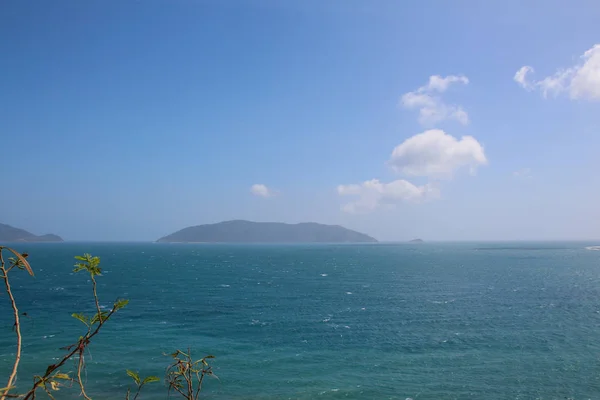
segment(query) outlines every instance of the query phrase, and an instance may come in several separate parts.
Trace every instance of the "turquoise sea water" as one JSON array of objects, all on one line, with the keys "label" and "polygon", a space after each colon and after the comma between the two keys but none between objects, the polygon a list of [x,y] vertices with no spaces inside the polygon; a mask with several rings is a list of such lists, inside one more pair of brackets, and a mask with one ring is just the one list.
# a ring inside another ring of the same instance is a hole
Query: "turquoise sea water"
[{"label": "turquoise sea water", "polygon": [[[115,316],[95,342],[88,357],[88,391],[95,400],[124,398],[128,379],[125,368],[162,376],[169,359],[161,354],[190,346],[197,355],[213,354],[217,380],[207,380],[203,398],[216,399],[550,399],[600,399],[600,252],[584,249],[597,243],[505,243],[246,246],[239,245],[127,244],[62,243],[58,244],[18,244],[16,249],[28,252],[37,276],[33,279],[20,272],[13,279],[17,300],[28,316],[22,321],[25,346],[19,385],[29,384],[31,373],[40,373],[63,352],[58,349],[77,340],[81,323],[70,317],[71,312],[92,310],[89,282],[84,274],[71,274],[74,255],[88,252],[101,257],[105,275],[99,278],[101,303],[108,307],[117,296],[131,299],[130,305]],[[14,354],[12,326],[6,294],[0,295],[0,376],[6,379]],[[142,399],[163,399],[167,396],[162,384],[153,384]],[[61,390],[59,399],[77,398],[78,390]]]}]

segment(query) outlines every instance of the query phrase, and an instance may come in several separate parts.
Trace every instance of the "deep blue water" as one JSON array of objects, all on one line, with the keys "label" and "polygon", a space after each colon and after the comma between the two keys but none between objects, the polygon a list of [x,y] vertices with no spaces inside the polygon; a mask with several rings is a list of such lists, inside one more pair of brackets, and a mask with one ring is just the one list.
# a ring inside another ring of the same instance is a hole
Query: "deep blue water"
[{"label": "deep blue water", "polygon": [[[82,325],[69,316],[74,311],[92,311],[91,289],[86,275],[72,273],[73,255],[89,252],[101,257],[105,274],[98,279],[101,304],[109,306],[116,297],[127,297],[131,304],[113,317],[91,347],[88,370],[88,391],[95,400],[123,398],[128,383],[125,368],[162,376],[169,359],[162,354],[190,346],[196,355],[215,354],[214,367],[219,379],[207,380],[203,398],[218,399],[498,399],[600,399],[600,252],[584,249],[597,243],[508,243],[246,246],[241,245],[127,244],[64,243],[60,244],[18,244],[17,249],[28,252],[37,277],[12,274],[17,300],[29,317],[23,318],[24,356],[18,384],[24,388],[33,373],[40,373],[62,353],[58,348],[76,341]],[[14,351],[8,302],[4,293],[0,298],[0,387],[8,374]],[[149,386],[142,399],[165,399],[167,394],[162,383]],[[58,399],[77,398],[78,390],[62,390]]]}]

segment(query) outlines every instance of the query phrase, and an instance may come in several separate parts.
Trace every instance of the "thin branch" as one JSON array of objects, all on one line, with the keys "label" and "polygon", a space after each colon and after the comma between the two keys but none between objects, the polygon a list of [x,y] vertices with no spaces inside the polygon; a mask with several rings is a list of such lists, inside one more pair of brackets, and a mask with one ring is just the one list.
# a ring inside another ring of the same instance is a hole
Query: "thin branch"
[{"label": "thin branch", "polygon": [[144,385],[144,383],[142,383],[142,384],[138,386],[138,389],[135,395],[133,400],[137,400],[142,388]]},{"label": "thin branch", "polygon": [[173,388],[178,392],[184,397],[186,398],[189,396],[185,396],[187,395],[177,387],[174,386]]},{"label": "thin branch", "polygon": [[97,286],[96,281],[93,274],[92,273],[91,277],[93,288],[93,294],[97,311],[98,315],[99,321],[102,322],[102,316],[99,301],[97,293]]},{"label": "thin branch", "polygon": [[46,385],[44,385],[44,390],[48,396],[51,400],[55,400],[55,399],[51,393],[48,389]]},{"label": "thin branch", "polygon": [[212,367],[209,367],[208,371],[203,368],[200,376],[198,380],[198,391],[196,395],[196,399],[198,399],[200,392],[201,392],[204,379],[205,378],[207,373],[212,376]]},{"label": "thin branch", "polygon": [[82,396],[83,396],[85,400],[91,400],[85,391],[84,384],[82,380],[81,375],[82,370],[84,367],[84,351],[85,347],[80,347],[79,352],[79,358],[77,374],[78,378],[78,383],[80,387]]},{"label": "thin branch", "polygon": [[190,365],[186,365],[186,371],[185,378],[187,382],[188,386],[188,399],[193,400],[193,390],[194,392],[193,385],[193,379],[192,375],[191,366]]},{"label": "thin branch", "polygon": [[2,272],[2,277],[4,281],[6,290],[10,300],[14,318],[14,326],[17,338],[17,348],[14,365],[6,386],[7,388],[2,395],[0,400],[4,400],[8,397],[8,393],[16,380],[17,372],[21,357],[22,345],[22,338],[20,328],[19,310],[18,309],[11,288],[8,277],[8,272],[5,267],[5,263],[2,254],[2,248],[0,248],[0,269]]},{"label": "thin branch", "polygon": [[47,378],[55,371],[63,365],[77,353],[82,347],[85,348],[90,342],[93,337],[98,333],[101,328],[118,309],[114,306],[113,308],[106,317],[106,318],[101,321],[93,332],[87,334],[83,337],[75,344],[67,347],[67,349],[72,349],[69,353],[64,356],[59,362],[50,366],[42,377],[37,378],[34,382],[33,387],[24,396],[24,400],[33,400],[35,397],[35,392],[41,382],[42,382]]}]

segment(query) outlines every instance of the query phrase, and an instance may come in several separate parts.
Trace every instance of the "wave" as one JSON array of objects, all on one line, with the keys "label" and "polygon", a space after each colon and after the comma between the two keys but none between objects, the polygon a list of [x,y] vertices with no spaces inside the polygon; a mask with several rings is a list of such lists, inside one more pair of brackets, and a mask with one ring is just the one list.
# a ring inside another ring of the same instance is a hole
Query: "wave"
[{"label": "wave", "polygon": [[335,388],[328,390],[319,392],[319,395],[323,395],[329,392],[334,392],[334,393],[339,391],[339,389]]},{"label": "wave", "polygon": [[434,301],[436,300],[430,301],[430,302],[434,304],[446,304],[455,302],[456,299],[450,299],[452,300],[440,301]]},{"label": "wave", "polygon": [[588,246],[584,248],[587,250],[596,251],[600,251],[600,246]]}]

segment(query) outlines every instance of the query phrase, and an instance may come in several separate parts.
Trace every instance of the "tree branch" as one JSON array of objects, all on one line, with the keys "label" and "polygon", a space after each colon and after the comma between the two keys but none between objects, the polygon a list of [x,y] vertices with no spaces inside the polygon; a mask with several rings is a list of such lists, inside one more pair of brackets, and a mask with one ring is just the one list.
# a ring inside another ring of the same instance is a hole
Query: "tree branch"
[{"label": "tree branch", "polygon": [[53,372],[57,370],[83,348],[89,345],[90,341],[99,331],[106,321],[118,310],[115,306],[113,308],[106,317],[106,318],[101,321],[93,332],[87,334],[83,337],[75,344],[67,347],[67,349],[73,349],[68,354],[64,356],[57,364],[50,365],[44,375],[34,380],[33,386],[24,396],[24,400],[31,400],[35,398],[35,392],[39,385],[47,379]]},{"label": "tree branch", "polygon": [[97,312],[98,314],[99,321],[102,322],[102,316],[97,293],[97,286],[96,281],[93,274],[91,277],[93,288],[93,294]]},{"label": "tree branch", "polygon": [[84,366],[84,353],[85,347],[80,347],[79,350],[79,358],[77,374],[78,378],[78,383],[80,387],[82,396],[83,396],[85,400],[91,400],[85,391],[84,384],[81,377],[81,373]]},{"label": "tree branch", "polygon": [[16,379],[17,372],[21,357],[22,345],[22,338],[20,328],[19,310],[18,309],[11,288],[8,277],[8,272],[5,267],[5,263],[2,254],[2,248],[0,248],[0,269],[2,272],[2,277],[4,281],[7,294],[8,294],[13,312],[14,322],[15,320],[14,326],[17,338],[17,348],[14,365],[11,374],[10,374],[6,388],[0,400],[5,400]]}]

